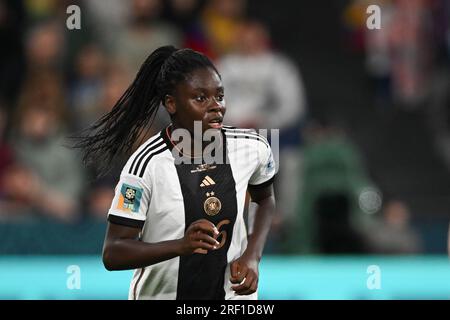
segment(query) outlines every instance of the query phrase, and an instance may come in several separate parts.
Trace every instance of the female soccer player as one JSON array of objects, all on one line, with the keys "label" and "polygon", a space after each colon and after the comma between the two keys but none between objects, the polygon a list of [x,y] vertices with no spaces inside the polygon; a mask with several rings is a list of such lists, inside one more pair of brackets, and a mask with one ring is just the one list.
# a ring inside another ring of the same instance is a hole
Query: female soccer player
[{"label": "female soccer player", "polygon": [[[108,270],[136,269],[131,283],[129,299],[257,299],[258,266],[275,209],[275,202],[272,184],[275,173],[273,156],[267,140],[252,131],[222,126],[225,109],[224,90],[219,73],[207,57],[195,51],[166,46],[157,49],[146,59],[133,82],[111,111],[91,127],[91,133],[82,139],[79,146],[84,148],[85,161],[108,165],[115,157],[128,153],[142,130],[148,126],[162,103],[172,119],[169,126],[142,144],[130,157],[123,169],[108,216],[108,223],[103,252],[103,263]],[[248,237],[243,215],[246,190],[258,205],[252,233]],[[200,140],[194,133],[200,127],[200,136],[209,131],[216,132],[213,155],[218,155],[212,163],[201,159],[212,142],[201,142],[200,154],[193,146]],[[181,141],[174,138],[177,131],[184,129],[192,140],[180,149]]]}]

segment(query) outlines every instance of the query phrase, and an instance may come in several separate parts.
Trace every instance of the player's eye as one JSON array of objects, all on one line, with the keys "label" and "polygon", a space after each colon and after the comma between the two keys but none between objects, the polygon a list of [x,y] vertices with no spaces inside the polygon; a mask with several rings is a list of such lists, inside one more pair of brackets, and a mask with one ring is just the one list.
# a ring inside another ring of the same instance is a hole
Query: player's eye
[{"label": "player's eye", "polygon": [[218,101],[223,101],[224,99],[224,94],[219,94],[216,99]]},{"label": "player's eye", "polygon": [[202,102],[206,101],[206,97],[202,95],[200,96],[198,96],[194,99],[198,102]]}]

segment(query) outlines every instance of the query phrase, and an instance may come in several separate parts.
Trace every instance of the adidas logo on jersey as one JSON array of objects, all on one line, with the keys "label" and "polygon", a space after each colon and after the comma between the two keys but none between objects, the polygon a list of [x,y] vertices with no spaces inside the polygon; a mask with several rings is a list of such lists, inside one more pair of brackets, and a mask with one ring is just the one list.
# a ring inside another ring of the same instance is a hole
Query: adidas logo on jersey
[{"label": "adidas logo on jersey", "polygon": [[206,176],[203,180],[201,184],[200,183],[200,187],[205,187],[209,186],[214,185],[216,184],[214,180],[208,176]]}]

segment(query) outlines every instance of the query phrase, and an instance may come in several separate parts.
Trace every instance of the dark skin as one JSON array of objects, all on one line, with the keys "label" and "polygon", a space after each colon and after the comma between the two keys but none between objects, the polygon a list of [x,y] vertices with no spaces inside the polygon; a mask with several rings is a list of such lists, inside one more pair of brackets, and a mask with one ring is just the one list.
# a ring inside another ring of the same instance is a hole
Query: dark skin
[{"label": "dark skin", "polygon": [[[195,250],[215,250],[219,244],[216,239],[219,233],[214,224],[204,218],[192,223],[187,229],[183,238],[155,243],[146,243],[138,240],[142,229],[108,223],[103,252],[103,260],[105,267],[109,270],[121,270],[143,268],[179,256],[194,254]],[[202,121],[202,128],[203,132],[209,129],[220,129],[223,116],[225,112],[224,90],[220,78],[215,71],[209,68],[193,70],[187,80],[177,85],[175,92],[171,95],[166,95],[164,102],[166,108],[172,118],[173,128],[184,128],[193,133],[193,121]],[[257,291],[259,274],[258,269],[259,263],[275,210],[275,199],[272,185],[261,188],[249,188],[249,192],[253,201],[258,204],[252,233],[248,239],[248,245],[242,256],[231,263],[230,267],[232,288],[238,295],[248,295]],[[210,121],[220,119],[219,123]]]},{"label": "dark skin", "polygon": [[220,78],[214,70],[209,68],[194,70],[187,79],[177,85],[174,94],[165,96],[164,104],[172,119],[173,129],[182,128],[186,129],[193,134],[194,130],[194,121],[202,121],[202,131],[204,132],[208,129],[212,129],[210,121],[215,120],[219,120],[219,125],[214,129],[220,129],[225,110],[224,89]]}]

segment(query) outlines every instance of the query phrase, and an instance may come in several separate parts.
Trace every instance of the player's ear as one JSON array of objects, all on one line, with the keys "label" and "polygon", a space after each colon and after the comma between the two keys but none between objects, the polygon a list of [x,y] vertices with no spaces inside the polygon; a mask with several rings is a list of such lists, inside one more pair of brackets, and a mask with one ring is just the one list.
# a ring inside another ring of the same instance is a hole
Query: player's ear
[{"label": "player's ear", "polygon": [[166,94],[164,98],[164,105],[166,109],[170,115],[174,115],[176,112],[176,105],[174,97],[172,95]]}]

